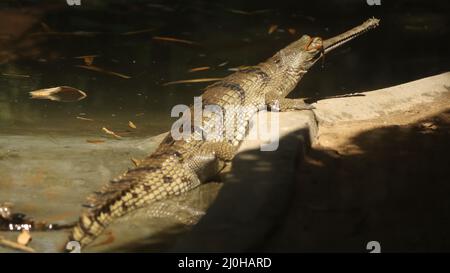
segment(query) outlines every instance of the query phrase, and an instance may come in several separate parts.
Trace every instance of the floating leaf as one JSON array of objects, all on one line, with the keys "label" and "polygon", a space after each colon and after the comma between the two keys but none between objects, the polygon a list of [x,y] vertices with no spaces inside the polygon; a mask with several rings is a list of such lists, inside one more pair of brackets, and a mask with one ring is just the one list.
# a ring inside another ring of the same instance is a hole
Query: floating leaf
[{"label": "floating leaf", "polygon": [[271,25],[268,30],[268,31],[269,36],[271,34],[278,29],[278,25]]},{"label": "floating leaf", "polygon": [[114,132],[110,130],[105,127],[102,128],[102,129],[105,133],[113,136],[118,139],[121,139],[122,137],[118,135]]},{"label": "floating leaf", "polygon": [[181,39],[170,37],[154,36],[153,39],[154,40],[162,41],[173,42],[186,44],[191,45],[200,45],[199,43],[187,40]]},{"label": "floating leaf", "polygon": [[0,216],[0,220],[2,220],[1,218],[6,219],[10,217],[11,215],[11,209],[13,206],[13,204],[9,202],[4,202],[6,203],[0,203]]},{"label": "floating leaf", "polygon": [[91,66],[93,63],[95,58],[99,56],[100,55],[86,55],[82,56],[78,56],[73,58],[79,59],[83,59],[84,63],[88,66]]},{"label": "floating leaf", "polygon": [[49,88],[45,89],[41,89],[29,92],[32,99],[48,99],[54,101],[70,102],[75,101],[79,101],[87,97],[87,94],[84,92],[75,88],[67,86],[61,86],[57,87]]},{"label": "floating leaf", "polygon": [[84,31],[66,32],[47,31],[45,32],[36,32],[29,35],[32,36],[72,36],[89,37],[93,37],[104,33],[100,32],[88,32]]},{"label": "floating leaf", "polygon": [[200,67],[189,69],[188,72],[195,72],[208,70],[211,68],[208,66],[203,66],[205,67]]},{"label": "floating leaf", "polygon": [[34,249],[17,243],[3,238],[4,237],[0,237],[0,245],[3,246],[11,248],[16,250],[20,250],[26,252],[34,253],[35,251]]},{"label": "floating leaf", "polygon": [[244,70],[251,67],[252,66],[243,66],[245,65],[237,67],[232,68],[228,68],[228,71],[232,71],[234,72],[242,70]]},{"label": "floating leaf", "polygon": [[175,84],[192,83],[196,83],[209,82],[222,80],[222,78],[199,78],[199,79],[181,80],[168,82],[163,84],[163,86],[173,85]]},{"label": "floating leaf", "polygon": [[292,28],[288,28],[288,32],[293,35],[296,34],[296,29]]},{"label": "floating leaf", "polygon": [[228,64],[228,61],[226,61],[218,65],[218,67],[222,67]]},{"label": "floating leaf", "polygon": [[87,143],[98,144],[106,142],[104,140],[92,139],[87,139],[86,141]]},{"label": "floating leaf", "polygon": [[128,124],[129,127],[133,129],[137,129],[136,125],[131,121],[129,121]]},{"label": "floating leaf", "polygon": [[140,30],[132,31],[122,33],[121,35],[133,35],[145,33],[150,32],[155,30],[157,28],[147,28],[149,29],[144,29]]},{"label": "floating leaf", "polygon": [[83,68],[89,70],[98,72],[110,75],[118,76],[118,77],[126,79],[130,79],[132,77],[123,74],[106,70],[105,69],[90,65],[76,65],[76,67]]},{"label": "floating leaf", "polygon": [[28,78],[31,76],[29,75],[18,74],[10,73],[2,73],[3,76],[14,77],[24,78]]},{"label": "floating leaf", "polygon": [[19,235],[18,235],[17,239],[17,243],[24,246],[28,245],[28,244],[32,239],[30,232],[27,230],[23,229]]},{"label": "floating leaf", "polygon": [[76,119],[87,121],[95,121],[93,119],[81,117],[79,116],[77,116]]}]

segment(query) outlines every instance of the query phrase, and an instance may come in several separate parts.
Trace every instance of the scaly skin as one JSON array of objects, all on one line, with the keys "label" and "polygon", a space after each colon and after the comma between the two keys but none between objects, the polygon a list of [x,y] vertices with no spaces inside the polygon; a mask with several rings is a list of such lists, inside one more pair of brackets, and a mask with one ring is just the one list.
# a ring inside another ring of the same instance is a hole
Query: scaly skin
[{"label": "scaly skin", "polygon": [[[155,201],[160,200],[186,192],[207,181],[220,172],[224,165],[233,158],[247,132],[249,121],[253,114],[267,106],[276,107],[283,111],[294,109],[298,110],[313,109],[302,100],[284,98],[292,91],[309,68],[325,53],[378,25],[379,20],[373,18],[342,34],[324,41],[320,38],[305,35],[277,53],[266,61],[256,66],[244,69],[230,75],[218,82],[207,87],[202,97],[204,105],[214,105],[223,111],[221,115],[205,111],[202,120],[202,126],[192,128],[194,133],[186,139],[176,140],[170,135],[165,138],[155,152],[140,162],[137,166],[118,177],[88,199],[88,209],[83,212],[69,239],[80,242],[81,246],[86,246],[98,237],[113,220]],[[221,124],[221,119],[225,120],[223,128],[228,136],[225,140],[211,133],[217,124]],[[239,109],[236,120],[226,119],[225,114],[235,109]]]}]

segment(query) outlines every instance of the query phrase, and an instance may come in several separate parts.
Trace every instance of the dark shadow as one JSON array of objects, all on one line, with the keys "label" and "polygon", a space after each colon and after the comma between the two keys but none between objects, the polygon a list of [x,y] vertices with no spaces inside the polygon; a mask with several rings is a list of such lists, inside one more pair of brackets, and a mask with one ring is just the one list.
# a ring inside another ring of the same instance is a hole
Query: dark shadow
[{"label": "dark shadow", "polygon": [[305,147],[309,147],[309,129],[305,128],[292,133],[280,139],[278,149],[274,151],[260,151],[259,148],[239,153],[233,161],[233,166],[230,173],[226,175],[224,185],[214,202],[205,215],[189,234],[183,236],[171,251],[176,252],[249,252],[257,251],[263,248],[266,240],[277,229],[279,225],[287,216],[294,192],[297,167],[304,154]]},{"label": "dark shadow", "polygon": [[364,132],[354,137],[350,142],[359,148],[359,152],[351,155],[340,154],[335,151],[313,149],[308,155],[298,174],[294,200],[281,228],[264,244],[263,251],[295,252],[316,251],[320,252],[343,251],[368,252],[365,245],[370,241],[378,241],[381,245],[381,251],[388,252],[404,251],[411,252],[434,252],[450,250],[450,204],[449,161],[450,145],[449,140],[450,110],[410,125],[385,127]]},{"label": "dark shadow", "polygon": [[311,104],[321,100],[331,99],[338,98],[356,97],[365,96],[365,94],[360,93],[356,93],[354,94],[347,94],[331,96],[317,96],[309,97],[304,100],[306,103]]}]

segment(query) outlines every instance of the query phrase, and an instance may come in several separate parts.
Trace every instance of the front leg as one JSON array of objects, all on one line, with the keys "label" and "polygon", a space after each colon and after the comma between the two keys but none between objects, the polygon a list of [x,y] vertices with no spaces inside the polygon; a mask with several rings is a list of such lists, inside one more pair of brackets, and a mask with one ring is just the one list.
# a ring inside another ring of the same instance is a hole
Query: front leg
[{"label": "front leg", "polygon": [[303,99],[298,99],[280,98],[276,98],[278,99],[273,99],[269,100],[267,104],[270,109],[273,110],[282,112],[286,111],[299,110],[310,110],[315,109],[315,107],[309,104],[305,103]]}]

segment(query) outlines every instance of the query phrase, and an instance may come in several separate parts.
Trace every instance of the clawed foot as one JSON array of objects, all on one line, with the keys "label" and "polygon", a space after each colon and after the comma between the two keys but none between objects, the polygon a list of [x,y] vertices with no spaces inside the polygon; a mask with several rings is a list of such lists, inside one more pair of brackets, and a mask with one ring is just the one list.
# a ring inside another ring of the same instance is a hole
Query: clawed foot
[{"label": "clawed foot", "polygon": [[299,102],[298,104],[296,101],[295,105],[293,105],[292,109],[295,110],[311,110],[316,109],[314,105],[308,104],[302,101],[301,103]]},{"label": "clawed foot", "polygon": [[283,99],[276,100],[269,104],[271,110],[280,111],[302,110],[311,110],[316,108],[313,105],[305,103],[303,99],[293,99],[281,98]]}]

